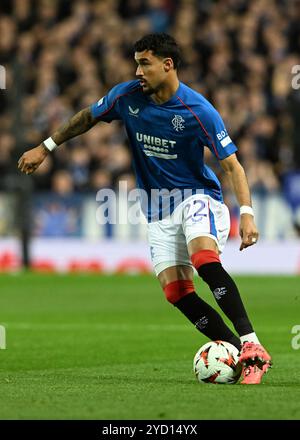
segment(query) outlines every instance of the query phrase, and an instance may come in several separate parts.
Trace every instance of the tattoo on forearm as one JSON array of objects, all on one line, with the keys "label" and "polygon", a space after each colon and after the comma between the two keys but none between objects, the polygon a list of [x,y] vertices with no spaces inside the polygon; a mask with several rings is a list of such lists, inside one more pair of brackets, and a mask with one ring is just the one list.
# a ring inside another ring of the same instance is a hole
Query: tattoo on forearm
[{"label": "tattoo on forearm", "polygon": [[87,107],[76,114],[65,124],[59,128],[57,130],[52,136],[52,138],[57,145],[59,145],[65,142],[70,139],[75,137],[87,131],[94,126],[98,122],[92,117],[91,111],[89,107]]}]

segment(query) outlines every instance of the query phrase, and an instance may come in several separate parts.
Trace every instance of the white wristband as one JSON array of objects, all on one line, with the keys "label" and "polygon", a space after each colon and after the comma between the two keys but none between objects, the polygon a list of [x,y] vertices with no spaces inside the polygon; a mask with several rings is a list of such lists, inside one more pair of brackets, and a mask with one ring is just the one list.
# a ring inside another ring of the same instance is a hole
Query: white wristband
[{"label": "white wristband", "polygon": [[44,141],[43,143],[46,148],[50,151],[52,151],[58,146],[53,140],[50,136],[49,138]]},{"label": "white wristband", "polygon": [[249,214],[253,216],[254,216],[254,212],[252,207],[244,205],[240,207],[240,215],[245,214]]}]

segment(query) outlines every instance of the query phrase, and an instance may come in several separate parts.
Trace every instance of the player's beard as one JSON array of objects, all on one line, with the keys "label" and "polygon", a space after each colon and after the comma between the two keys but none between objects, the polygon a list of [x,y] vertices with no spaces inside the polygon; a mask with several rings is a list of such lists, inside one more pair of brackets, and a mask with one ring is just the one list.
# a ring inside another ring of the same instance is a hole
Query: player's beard
[{"label": "player's beard", "polygon": [[150,86],[147,84],[146,83],[146,88],[143,88],[143,93],[146,95],[152,95],[158,92],[159,88],[160,87],[155,87],[155,88]]},{"label": "player's beard", "polygon": [[151,87],[147,86],[146,88],[143,88],[143,93],[146,95],[151,95],[155,93],[155,89]]}]

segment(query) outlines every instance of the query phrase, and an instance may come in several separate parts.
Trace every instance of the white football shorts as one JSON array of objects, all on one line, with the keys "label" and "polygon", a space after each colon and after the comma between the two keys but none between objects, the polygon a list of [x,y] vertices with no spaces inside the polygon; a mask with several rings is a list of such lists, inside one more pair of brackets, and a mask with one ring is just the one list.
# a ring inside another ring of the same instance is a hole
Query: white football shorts
[{"label": "white football shorts", "polygon": [[230,217],[228,207],[223,203],[219,202],[207,195],[200,194],[191,196],[178,205],[171,215],[157,222],[152,222],[148,224],[148,239],[152,262],[156,275],[169,267],[177,265],[187,265],[193,267],[188,253],[187,244],[192,240],[198,237],[205,236],[212,238],[217,244],[220,253],[222,253],[228,237],[230,229]]}]

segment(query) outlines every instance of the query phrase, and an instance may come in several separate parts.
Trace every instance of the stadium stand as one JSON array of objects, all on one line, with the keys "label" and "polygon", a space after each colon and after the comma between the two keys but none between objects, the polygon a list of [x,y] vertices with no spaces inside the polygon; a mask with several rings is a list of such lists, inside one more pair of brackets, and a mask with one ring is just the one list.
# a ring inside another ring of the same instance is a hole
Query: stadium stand
[{"label": "stadium stand", "polygon": [[[265,238],[293,237],[300,234],[300,90],[292,87],[292,66],[300,64],[300,0],[228,0],[224,1],[200,0],[111,0],[107,1],[61,0],[1,0],[0,13],[0,64],[5,66],[7,77],[7,90],[2,90],[0,97],[0,122],[1,136],[0,159],[1,190],[0,209],[5,213],[4,203],[10,203],[3,194],[11,177],[17,174],[16,161],[21,152],[40,143],[60,124],[77,111],[99,99],[116,83],[134,78],[135,71],[132,49],[132,43],[143,34],[154,31],[167,31],[177,38],[182,48],[183,60],[179,78],[205,95],[219,110],[239,150],[239,157],[247,173],[257,213],[258,226]],[[55,151],[31,178],[35,194],[33,232],[37,236],[89,236],[92,203],[98,190],[106,187],[117,188],[120,180],[129,181],[129,187],[135,186],[125,131],[119,123],[100,124],[89,132]],[[237,208],[218,166],[207,151],[207,160],[221,178],[232,217],[232,237],[237,235]],[[1,235],[11,235],[12,222],[3,214],[0,231]],[[125,235],[132,236],[133,231],[121,232],[107,228],[97,232],[99,236]],[[78,219],[79,210],[84,219]]]}]

